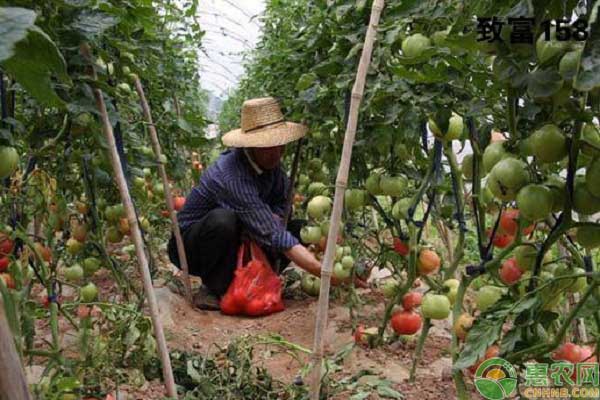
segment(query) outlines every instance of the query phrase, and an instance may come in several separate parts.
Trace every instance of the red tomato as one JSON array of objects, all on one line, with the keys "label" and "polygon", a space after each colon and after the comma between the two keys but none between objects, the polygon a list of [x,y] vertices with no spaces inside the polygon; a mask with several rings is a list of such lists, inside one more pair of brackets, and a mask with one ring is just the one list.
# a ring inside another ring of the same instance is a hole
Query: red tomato
[{"label": "red tomato", "polygon": [[[501,233],[497,231],[492,240],[492,243],[495,247],[500,248],[504,248],[511,244],[515,237],[504,233]],[[490,237],[493,230],[489,229],[488,229],[487,233],[486,231],[488,237]]]},{"label": "red tomato", "polygon": [[186,200],[186,198],[182,196],[177,196],[173,198],[173,205],[175,210],[177,211],[181,211],[184,207]]},{"label": "red tomato", "polygon": [[0,256],[6,256],[11,254],[14,248],[14,243],[6,234],[2,233],[0,233]]},{"label": "red tomato", "polygon": [[354,340],[356,344],[366,344],[365,329],[363,325],[359,325],[356,329],[354,333]]},{"label": "red tomato", "polygon": [[551,355],[554,360],[567,361],[574,364],[580,362],[583,358],[584,354],[582,354],[582,347],[571,342],[567,342],[562,345]]},{"label": "red tomato", "polygon": [[[501,232],[511,236],[516,236],[519,224],[519,209],[506,209],[502,214],[500,218],[499,228]],[[532,233],[534,229],[534,225],[532,224],[523,229],[523,234],[528,235]]]},{"label": "red tomato", "polygon": [[168,218],[170,215],[169,211],[165,209],[166,210],[162,210],[161,213],[161,215],[166,218]]},{"label": "red tomato", "polygon": [[521,277],[523,273],[518,267],[517,263],[515,258],[510,258],[503,263],[499,271],[500,278],[504,284],[508,285],[512,285],[517,282],[518,282]]},{"label": "red tomato", "polygon": [[499,226],[502,231],[507,234],[512,236],[516,235],[518,227],[519,210],[513,209],[507,209],[501,214]]},{"label": "red tomato", "polygon": [[423,295],[419,292],[410,292],[406,294],[405,294],[402,299],[402,305],[404,309],[404,310],[409,311],[421,305]]},{"label": "red tomato", "polygon": [[10,263],[10,259],[7,257],[0,257],[0,272],[3,272],[7,270]]},{"label": "red tomato", "polygon": [[402,256],[407,256],[409,253],[409,249],[410,251],[408,244],[404,243],[400,238],[396,237],[393,240],[393,245],[394,251]]},{"label": "red tomato", "polygon": [[391,320],[391,325],[393,329],[397,334],[402,335],[410,335],[414,334],[420,330],[422,322],[422,319],[420,315],[414,312],[410,311],[401,311],[394,314]]}]

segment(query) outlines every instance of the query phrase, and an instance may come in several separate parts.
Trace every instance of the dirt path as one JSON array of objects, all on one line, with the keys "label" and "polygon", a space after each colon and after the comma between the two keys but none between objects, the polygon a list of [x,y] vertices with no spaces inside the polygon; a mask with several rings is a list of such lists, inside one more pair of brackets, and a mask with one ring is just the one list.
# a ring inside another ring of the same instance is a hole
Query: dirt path
[{"label": "dirt path", "polygon": [[[261,335],[278,334],[285,340],[308,349],[312,349],[312,344],[317,300],[312,298],[300,300],[286,300],[286,310],[274,315],[257,319],[225,316],[217,312],[206,312],[191,308],[181,297],[164,287],[156,289],[167,336],[172,348],[205,353],[215,351],[214,345],[223,346],[235,338],[245,335]],[[405,342],[399,342],[376,349],[371,349],[355,346],[344,362],[344,375],[350,375],[362,370],[367,369],[393,382],[394,387],[406,395],[406,399],[431,399],[454,398],[454,386],[450,378],[450,338],[447,321],[436,322],[427,340],[423,358],[417,370],[417,383],[411,384],[408,380],[416,338]],[[274,377],[285,382],[291,383],[308,360],[306,354],[299,353],[299,360],[271,345],[261,345],[256,348],[256,364],[267,368]],[[334,354],[353,341],[348,309],[335,301],[330,308],[328,328],[326,332],[327,342],[325,349],[328,355]],[[366,306],[360,313],[376,321],[377,315],[382,313],[382,306]]]}]

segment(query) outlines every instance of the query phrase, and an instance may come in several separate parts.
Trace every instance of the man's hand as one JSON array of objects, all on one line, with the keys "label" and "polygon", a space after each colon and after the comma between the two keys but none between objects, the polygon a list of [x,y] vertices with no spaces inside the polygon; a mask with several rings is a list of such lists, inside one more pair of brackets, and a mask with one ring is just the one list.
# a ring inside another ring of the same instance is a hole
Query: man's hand
[{"label": "man's hand", "polygon": [[[315,276],[320,277],[321,275],[321,264],[307,248],[300,244],[299,244],[284,252],[285,256],[301,268]],[[351,282],[351,278],[343,279],[339,279],[333,276],[331,278],[331,283],[336,286]],[[369,285],[364,281],[358,278],[355,278],[354,282],[357,287],[365,288]]]}]

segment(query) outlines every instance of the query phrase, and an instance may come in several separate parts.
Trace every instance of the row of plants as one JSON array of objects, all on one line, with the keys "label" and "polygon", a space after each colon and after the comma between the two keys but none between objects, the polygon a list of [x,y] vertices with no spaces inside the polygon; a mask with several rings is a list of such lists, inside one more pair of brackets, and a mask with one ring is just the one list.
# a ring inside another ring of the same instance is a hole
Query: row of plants
[{"label": "row of plants", "polygon": [[[154,278],[158,276],[159,250],[171,232],[163,186],[157,168],[160,162],[166,165],[172,184],[176,209],[181,209],[186,193],[202,171],[201,159],[212,148],[205,136],[207,95],[200,87],[198,65],[203,33],[197,19],[197,0],[182,5],[167,1],[23,1],[2,2],[0,12],[3,38],[0,44],[0,177],[2,184],[0,191],[0,287],[8,320],[24,365],[42,367],[41,379],[33,384],[32,393],[38,399],[104,398],[122,384],[140,386],[160,371],[152,325],[145,309],[145,300],[130,239],[131,231],[115,182],[99,112],[94,99],[93,88],[102,89],[123,169],[135,204]],[[158,130],[164,156],[156,159],[133,81],[140,78]],[[85,45],[92,49],[92,63],[80,53]],[[92,66],[98,78],[94,81],[88,71]]]},{"label": "row of plants", "polygon": [[[483,359],[499,355],[520,367],[531,361],[563,360],[573,363],[597,360],[598,312],[597,248],[600,244],[600,226],[595,218],[600,209],[598,103],[598,27],[593,2],[535,2],[509,0],[470,2],[391,2],[384,10],[363,99],[335,267],[334,276],[363,275],[371,268],[387,268],[393,277],[380,283],[388,299],[382,319],[377,327],[360,327],[356,338],[377,347],[400,336],[418,334],[411,379],[415,379],[415,372],[433,320],[452,319],[453,376],[459,398],[468,397],[464,376],[472,374]],[[372,2],[292,0],[268,2],[263,19],[264,34],[246,66],[246,76],[225,105],[219,121],[224,131],[239,124],[236,113],[243,99],[270,95],[281,99],[290,119],[305,122],[310,128],[297,181],[296,211],[309,219],[302,237],[319,256],[324,246],[336,168],[339,162],[350,96]],[[502,21],[519,17],[532,18],[531,43],[514,43],[513,25],[505,23],[498,41],[480,40],[479,16],[496,16]],[[310,295],[318,293],[319,281],[305,276],[303,286]],[[574,327],[575,320],[585,320],[587,335]],[[545,21],[566,19],[560,30]],[[572,40],[561,40],[566,28]]]}]

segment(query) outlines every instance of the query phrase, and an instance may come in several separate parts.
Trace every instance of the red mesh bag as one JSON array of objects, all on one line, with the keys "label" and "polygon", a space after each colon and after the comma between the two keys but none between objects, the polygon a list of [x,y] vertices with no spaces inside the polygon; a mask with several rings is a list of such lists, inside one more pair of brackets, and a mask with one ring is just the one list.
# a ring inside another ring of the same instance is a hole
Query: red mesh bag
[{"label": "red mesh bag", "polygon": [[227,291],[221,300],[220,305],[222,313],[229,315],[263,316],[285,310],[282,298],[282,281],[273,270],[267,258],[261,248],[254,241],[244,241],[239,248],[237,266],[234,274],[234,278]]}]

